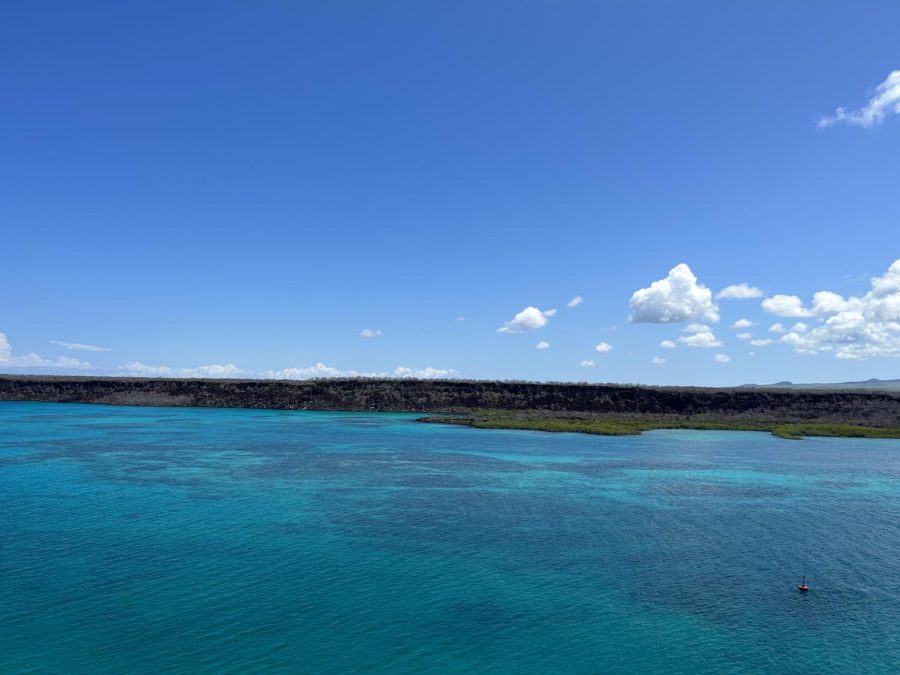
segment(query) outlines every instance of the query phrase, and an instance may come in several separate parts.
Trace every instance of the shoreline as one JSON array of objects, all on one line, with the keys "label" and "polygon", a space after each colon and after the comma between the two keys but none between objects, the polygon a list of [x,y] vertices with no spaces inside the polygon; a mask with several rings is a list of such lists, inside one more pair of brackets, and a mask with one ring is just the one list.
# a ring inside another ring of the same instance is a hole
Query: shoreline
[{"label": "shoreline", "polygon": [[816,422],[751,423],[684,420],[560,419],[518,419],[510,417],[473,415],[469,416],[433,416],[418,418],[422,423],[449,424],[482,429],[539,431],[549,433],[576,433],[592,435],[615,436],[641,435],[644,431],[665,430],[730,431],[765,432],[786,440],[801,440],[805,437],[862,438],[877,439],[900,439],[900,427],[884,427]]},{"label": "shoreline", "polygon": [[766,431],[780,437],[793,439],[805,436],[900,438],[900,394],[886,391],[819,391],[749,388],[655,387],[630,385],[459,380],[377,379],[251,380],[0,375],[0,401],[64,402],[132,406],[411,413],[421,415],[425,421],[461,424],[478,428],[511,429],[615,435],[632,435],[655,429],[678,429]]}]

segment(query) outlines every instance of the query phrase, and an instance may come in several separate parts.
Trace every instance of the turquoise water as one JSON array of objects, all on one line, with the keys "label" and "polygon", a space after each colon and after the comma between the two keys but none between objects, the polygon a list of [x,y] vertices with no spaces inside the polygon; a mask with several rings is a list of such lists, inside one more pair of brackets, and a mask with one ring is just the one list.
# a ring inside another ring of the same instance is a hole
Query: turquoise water
[{"label": "turquoise water", "polygon": [[[900,441],[819,439],[785,441],[760,433],[664,431],[624,438],[474,429],[417,423],[413,415],[101,407],[69,404],[0,403],[0,672],[134,672],[587,672],[898,672],[900,665]],[[806,596],[794,590],[804,570],[813,588]]]}]

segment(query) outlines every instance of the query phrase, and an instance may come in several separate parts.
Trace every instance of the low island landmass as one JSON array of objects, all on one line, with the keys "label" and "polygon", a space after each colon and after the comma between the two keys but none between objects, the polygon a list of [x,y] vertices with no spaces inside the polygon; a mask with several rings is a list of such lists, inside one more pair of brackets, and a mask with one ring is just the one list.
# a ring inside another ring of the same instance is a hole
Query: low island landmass
[{"label": "low island landmass", "polygon": [[466,425],[479,428],[536,430],[614,435],[635,434],[654,429],[699,429],[767,431],[784,438],[822,436],[900,438],[900,393],[888,391],[816,389],[662,387],[574,383],[544,383],[505,381],[430,380],[353,378],[292,381],[0,375],[0,400],[87,403],[114,405],[284,409],[291,410],[408,412],[423,413],[422,421]]}]

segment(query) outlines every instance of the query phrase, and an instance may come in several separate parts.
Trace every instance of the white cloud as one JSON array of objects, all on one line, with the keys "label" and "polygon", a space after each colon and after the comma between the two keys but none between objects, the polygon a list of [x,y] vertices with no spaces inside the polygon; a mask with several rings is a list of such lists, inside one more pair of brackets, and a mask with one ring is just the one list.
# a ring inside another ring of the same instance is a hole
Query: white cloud
[{"label": "white cloud", "polygon": [[546,341],[541,341],[536,344],[535,348],[539,350],[545,350],[550,348],[550,343]]},{"label": "white cloud", "polygon": [[423,369],[418,370],[399,366],[394,371],[393,376],[399,378],[430,379],[442,379],[450,377],[458,373],[453,369],[436,369],[429,366]]},{"label": "white cloud", "polygon": [[715,337],[712,332],[703,332],[679,338],[679,341],[690,347],[707,348],[720,347],[723,343]]},{"label": "white cloud", "polygon": [[813,316],[813,311],[804,307],[802,301],[798,296],[779,294],[765,299],[761,303],[762,309],[768,313],[779,316],[786,317],[808,317]]},{"label": "white cloud", "polygon": [[755,325],[755,322],[749,320],[745,318],[742,318],[732,324],[731,328],[741,329],[745,328],[749,328]]},{"label": "white cloud", "polygon": [[4,333],[0,333],[0,367],[11,368],[52,368],[66,370],[84,370],[92,368],[92,364],[88,362],[69,357],[60,357],[56,359],[46,359],[35,353],[31,353],[19,356],[13,353],[11,346]]},{"label": "white cloud", "polygon": [[716,294],[716,299],[749,299],[761,297],[764,291],[756,287],[751,287],[746,282],[734,285],[729,285]]},{"label": "white cloud", "polygon": [[582,360],[580,364],[583,367],[594,367],[596,363],[592,360]]},{"label": "white cloud", "polygon": [[83,370],[92,368],[92,364],[88,362],[80,360],[76,358],[63,356],[51,361],[51,364],[56,367],[62,368]]},{"label": "white cloud", "polygon": [[64,348],[70,350],[94,352],[103,352],[110,351],[110,348],[103,347],[80,343],[72,343],[63,341],[51,340],[50,343]]},{"label": "white cloud", "polygon": [[837,108],[833,115],[821,117],[817,123],[817,128],[825,128],[841,123],[868,128],[880,125],[889,114],[900,114],[900,70],[894,70],[888,76],[885,81],[878,85],[873,96],[869,100],[867,104],[858,110],[848,111],[842,107]]},{"label": "white cloud", "polygon": [[782,336],[781,341],[801,353],[833,353],[838,359],[861,360],[873,357],[900,356],[900,259],[894,261],[883,276],[871,278],[871,290],[862,296],[844,298],[834,293],[824,291],[814,294],[813,306],[824,321],[816,327],[803,331],[794,329]]},{"label": "white cloud", "polygon": [[679,337],[679,341],[689,347],[706,348],[720,347],[723,343],[716,338],[709,326],[701,324],[692,323],[683,330],[691,335]]},{"label": "white cloud", "polygon": [[716,354],[713,358],[715,362],[722,363],[727,363],[731,361],[731,359],[728,355],[722,354]]},{"label": "white cloud", "polygon": [[819,291],[813,295],[812,312],[817,315],[826,315],[850,309],[850,303],[838,294],[828,291]]},{"label": "white cloud", "polygon": [[186,368],[171,367],[164,365],[149,365],[136,361],[131,361],[121,367],[122,374],[143,377],[207,378],[235,377],[239,375],[248,373],[231,363],[223,365],[215,364]]},{"label": "white cloud", "polygon": [[582,304],[584,300],[582,296],[575,296],[567,303],[567,307],[574,308]]},{"label": "white cloud", "polygon": [[613,346],[606,342],[599,342],[595,347],[595,351],[601,353],[605,353],[613,350]]},{"label": "white cloud", "polygon": [[757,347],[764,346],[768,346],[774,342],[774,340],[767,338],[765,339],[757,339],[751,340],[750,344]]},{"label": "white cloud", "polygon": [[804,333],[808,331],[808,325],[802,322],[796,322],[790,330],[797,333]]},{"label": "white cloud", "polygon": [[318,361],[314,366],[288,368],[277,371],[268,371],[258,374],[262,377],[270,379],[284,379],[299,380],[324,378],[397,378],[432,379],[446,378],[455,375],[457,371],[450,369],[437,369],[429,366],[423,369],[415,369],[398,365],[391,373],[380,372],[363,372],[352,370],[343,370],[329,366]]},{"label": "white cloud", "polygon": [[651,359],[651,363],[655,365],[661,365],[666,363],[666,358],[656,356]]},{"label": "white cloud", "polygon": [[629,320],[636,323],[644,322],[651,323],[672,323],[695,320],[715,322],[719,320],[718,309],[712,300],[712,291],[698,282],[688,265],[681,263],[670,270],[666,278],[652,282],[650,286],[634,292],[630,300],[631,315]]},{"label": "white cloud", "polygon": [[781,323],[776,322],[769,327],[768,331],[774,333],[784,333],[786,329]]},{"label": "white cloud", "polygon": [[462,316],[460,316],[455,319],[455,322],[464,322],[466,319],[466,317]]},{"label": "white cloud", "polygon": [[741,340],[748,340],[752,338],[752,334],[748,332],[737,333],[736,337]]},{"label": "white cloud", "polygon": [[548,323],[548,319],[556,314],[556,309],[542,311],[537,308],[532,306],[528,306],[514,316],[512,320],[508,321],[501,327],[496,330],[500,333],[521,333],[530,330],[535,330],[543,327]]},{"label": "white cloud", "polygon": [[382,335],[382,331],[366,328],[360,332],[360,337],[368,339],[376,338]]},{"label": "white cloud", "polygon": [[676,343],[670,340],[664,340],[659,343],[659,347],[666,349],[675,349],[676,347]]},{"label": "white cloud", "polygon": [[270,370],[260,373],[260,376],[269,379],[302,379],[325,378],[354,377],[376,377],[377,373],[362,373],[351,370],[345,371],[317,362],[315,365],[307,367],[293,367],[275,371]]}]

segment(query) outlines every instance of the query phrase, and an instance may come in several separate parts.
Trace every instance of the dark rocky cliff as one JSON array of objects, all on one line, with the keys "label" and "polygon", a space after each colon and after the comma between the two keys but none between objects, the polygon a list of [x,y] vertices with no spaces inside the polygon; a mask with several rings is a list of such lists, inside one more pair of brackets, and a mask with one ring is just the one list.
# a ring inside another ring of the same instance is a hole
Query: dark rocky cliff
[{"label": "dark rocky cliff", "polygon": [[597,413],[615,415],[648,415],[789,421],[794,420],[814,420],[900,427],[900,396],[887,392],[782,390],[746,388],[727,389],[482,381],[449,381],[385,379],[338,379],[293,381],[105,378],[0,375],[0,400],[74,402],[125,405],[257,408],[361,411],[458,412],[491,409]]}]

